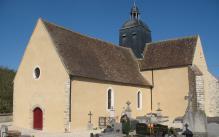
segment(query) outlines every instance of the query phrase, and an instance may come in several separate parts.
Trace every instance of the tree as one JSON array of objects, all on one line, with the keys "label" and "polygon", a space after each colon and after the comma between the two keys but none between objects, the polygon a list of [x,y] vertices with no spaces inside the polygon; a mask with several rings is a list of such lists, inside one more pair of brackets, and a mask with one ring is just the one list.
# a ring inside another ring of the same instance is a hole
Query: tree
[{"label": "tree", "polygon": [[0,113],[12,113],[13,105],[13,82],[15,75],[16,72],[13,70],[7,69],[9,68],[0,67]]}]

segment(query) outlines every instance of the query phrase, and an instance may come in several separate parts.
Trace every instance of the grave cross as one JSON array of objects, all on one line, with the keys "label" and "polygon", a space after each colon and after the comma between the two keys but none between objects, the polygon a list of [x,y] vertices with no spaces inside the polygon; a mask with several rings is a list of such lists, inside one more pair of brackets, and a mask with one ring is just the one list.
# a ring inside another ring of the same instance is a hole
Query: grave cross
[{"label": "grave cross", "polygon": [[91,118],[93,114],[92,115],[91,111],[88,113],[89,117],[89,123],[91,123]]}]

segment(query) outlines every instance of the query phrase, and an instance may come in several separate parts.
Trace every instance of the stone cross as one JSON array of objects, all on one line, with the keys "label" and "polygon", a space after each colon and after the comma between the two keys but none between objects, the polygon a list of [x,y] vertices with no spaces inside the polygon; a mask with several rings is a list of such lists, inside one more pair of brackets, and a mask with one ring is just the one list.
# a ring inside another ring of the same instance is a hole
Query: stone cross
[{"label": "stone cross", "polygon": [[93,114],[92,115],[91,111],[88,113],[89,117],[89,123],[91,123],[91,119]]}]

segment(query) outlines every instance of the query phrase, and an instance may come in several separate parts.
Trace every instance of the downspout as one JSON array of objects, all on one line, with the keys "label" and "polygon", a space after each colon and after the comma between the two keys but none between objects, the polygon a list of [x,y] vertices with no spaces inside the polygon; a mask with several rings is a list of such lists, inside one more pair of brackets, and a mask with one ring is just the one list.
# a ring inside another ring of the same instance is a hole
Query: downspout
[{"label": "downspout", "polygon": [[153,96],[152,91],[154,87],[154,76],[153,69],[151,70],[152,72],[152,85],[150,89],[151,93],[151,114],[153,110],[153,104],[152,106],[153,102]]},{"label": "downspout", "polygon": [[[151,72],[152,77],[151,81],[152,79],[152,86],[150,87],[151,97],[151,115],[150,113],[152,119],[153,104],[152,106],[153,102],[153,93],[152,95],[153,92],[152,91],[154,87],[154,78],[153,69],[151,70],[152,74]],[[152,126],[152,122],[150,119],[150,126]],[[151,132],[151,127],[150,130],[150,135],[152,131]]]}]

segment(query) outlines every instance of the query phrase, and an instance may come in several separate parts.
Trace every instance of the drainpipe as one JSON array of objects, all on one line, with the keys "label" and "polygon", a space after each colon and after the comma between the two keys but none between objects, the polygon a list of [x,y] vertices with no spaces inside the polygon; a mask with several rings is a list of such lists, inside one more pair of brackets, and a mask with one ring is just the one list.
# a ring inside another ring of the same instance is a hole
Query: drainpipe
[{"label": "drainpipe", "polygon": [[154,76],[153,69],[151,70],[152,72],[152,85],[150,89],[151,93],[151,112],[152,114],[153,108],[152,109],[153,106],[153,93],[152,95],[153,92],[152,91],[154,87]]},{"label": "drainpipe", "polygon": [[[153,93],[152,95],[153,92],[152,91],[154,87],[154,78],[153,69],[151,70],[152,80],[152,86],[150,87],[151,97],[151,115],[150,113],[151,117],[152,118],[153,104]],[[150,122],[150,126],[151,126],[152,123],[151,118],[149,124]],[[150,129],[150,135],[152,131],[150,127]]]}]

